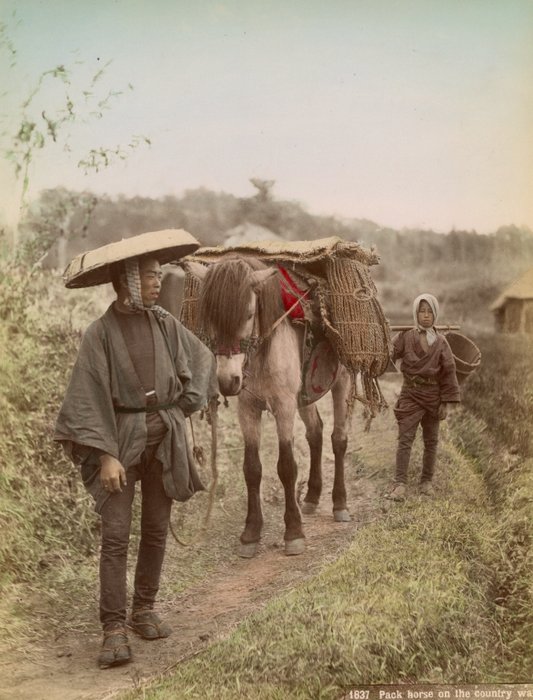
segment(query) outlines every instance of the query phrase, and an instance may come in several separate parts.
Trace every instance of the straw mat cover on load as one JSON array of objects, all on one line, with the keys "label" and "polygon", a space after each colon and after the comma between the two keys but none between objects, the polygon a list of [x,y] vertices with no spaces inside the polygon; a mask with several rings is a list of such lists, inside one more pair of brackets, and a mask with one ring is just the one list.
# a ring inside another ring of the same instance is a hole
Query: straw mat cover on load
[{"label": "straw mat cover on load", "polygon": [[[356,243],[344,241],[337,236],[313,241],[280,242],[271,240],[252,242],[228,248],[219,247],[201,248],[190,258],[207,263],[214,263],[231,254],[260,258],[264,263],[280,264],[287,269],[298,273],[300,279],[313,280],[323,327],[341,362],[350,372],[354,380],[354,392],[353,399],[358,398],[369,404],[372,409],[385,403],[375,379],[387,370],[391,346],[389,326],[378,298],[375,285],[370,275],[370,265],[378,264],[379,258],[374,251],[368,251]],[[182,321],[194,331],[197,327],[195,304],[199,293],[199,286],[194,280],[186,278],[185,300],[182,309]],[[355,395],[355,375],[360,377],[364,396]]]},{"label": "straw mat cover on load", "polygon": [[177,260],[193,253],[200,247],[199,243],[191,234],[181,229],[169,229],[159,231],[149,232],[123,239],[80,254],[71,261],[65,270],[63,277],[66,288],[76,288],[93,286],[111,282],[110,271],[110,266],[114,263],[130,258],[150,253],[162,264]]},{"label": "straw mat cover on load", "polygon": [[194,254],[194,258],[208,263],[215,262],[224,256],[232,253],[260,258],[264,262],[271,260],[278,263],[288,263],[303,264],[319,273],[320,265],[314,266],[313,263],[326,260],[331,256],[355,259],[369,266],[379,263],[379,257],[372,251],[366,250],[357,243],[346,241],[338,237],[329,237],[312,241],[284,241],[266,240],[250,242],[228,247],[221,246],[213,247],[202,247]]}]

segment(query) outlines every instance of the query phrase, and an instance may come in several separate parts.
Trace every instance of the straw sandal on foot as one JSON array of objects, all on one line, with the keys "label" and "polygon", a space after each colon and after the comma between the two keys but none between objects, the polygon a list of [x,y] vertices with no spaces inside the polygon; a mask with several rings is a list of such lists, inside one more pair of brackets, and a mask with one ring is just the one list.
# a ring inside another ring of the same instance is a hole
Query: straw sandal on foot
[{"label": "straw sandal on foot", "polygon": [[434,488],[431,482],[429,481],[425,481],[421,483],[419,488],[420,494],[425,496],[430,497],[434,495]]},{"label": "straw sandal on foot", "polygon": [[101,651],[98,657],[98,664],[101,669],[104,669],[125,664],[131,661],[131,650],[129,645],[126,630],[122,627],[118,627],[104,632],[103,642]]},{"label": "straw sandal on foot", "polygon": [[131,618],[129,624],[130,628],[140,636],[145,639],[156,639],[168,637],[172,632],[172,628],[167,623],[163,622],[159,616],[152,609],[140,609],[132,612]]}]

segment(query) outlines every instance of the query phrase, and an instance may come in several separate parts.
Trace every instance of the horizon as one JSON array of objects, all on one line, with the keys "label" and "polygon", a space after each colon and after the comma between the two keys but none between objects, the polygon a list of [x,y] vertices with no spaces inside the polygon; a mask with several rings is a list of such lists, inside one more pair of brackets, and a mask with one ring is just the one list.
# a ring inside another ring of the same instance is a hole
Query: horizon
[{"label": "horizon", "polygon": [[[501,224],[492,230],[484,231],[454,227],[448,230],[436,230],[430,227],[405,226],[397,227],[385,225],[377,221],[363,217],[352,217],[327,213],[318,213],[313,211],[303,203],[299,201],[279,198],[274,195],[271,200],[274,205],[290,203],[301,207],[302,211],[313,217],[320,218],[332,218],[344,225],[357,225],[358,223],[376,227],[376,231],[390,230],[399,233],[422,232],[445,236],[451,233],[463,233],[487,236],[496,234],[503,229],[513,229],[533,235],[533,228],[526,224],[518,225],[512,222]],[[158,196],[144,196],[139,194],[129,195],[122,193],[109,194],[104,192],[100,194],[90,190],[83,191],[94,195],[98,198],[106,199],[113,203],[121,199],[133,199],[137,198],[161,202],[167,198],[172,198],[179,202],[181,198],[186,196],[189,192],[204,191],[217,196],[228,196],[236,199],[247,198],[221,190],[213,190],[203,186],[189,188],[178,194],[165,194]],[[39,196],[46,190],[42,190],[29,203],[30,207],[38,202]],[[82,191],[64,189],[80,194]],[[249,220],[245,217],[239,225]],[[63,185],[50,189],[62,189]],[[250,199],[254,195],[253,191],[249,195]],[[267,227],[262,224],[263,229]]]}]

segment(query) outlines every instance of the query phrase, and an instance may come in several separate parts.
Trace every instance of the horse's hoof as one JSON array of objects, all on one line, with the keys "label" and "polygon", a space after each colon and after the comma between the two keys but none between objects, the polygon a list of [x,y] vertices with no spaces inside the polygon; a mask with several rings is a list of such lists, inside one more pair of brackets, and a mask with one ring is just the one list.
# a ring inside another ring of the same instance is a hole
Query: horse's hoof
[{"label": "horse's hoof", "polygon": [[299,555],[305,552],[305,539],[303,538],[292,540],[285,540],[285,555],[289,556]]},{"label": "horse's hoof", "polygon": [[302,514],[310,515],[315,514],[318,506],[318,504],[310,502],[306,502],[304,501],[301,507],[301,510]]},{"label": "horse's hoof", "polygon": [[351,517],[347,509],[343,509],[341,510],[334,510],[333,513],[334,521],[337,522],[349,522],[351,521]]},{"label": "horse's hoof", "polygon": [[257,552],[258,546],[258,542],[251,542],[249,543],[241,543],[239,550],[239,556],[243,558],[253,558]]}]

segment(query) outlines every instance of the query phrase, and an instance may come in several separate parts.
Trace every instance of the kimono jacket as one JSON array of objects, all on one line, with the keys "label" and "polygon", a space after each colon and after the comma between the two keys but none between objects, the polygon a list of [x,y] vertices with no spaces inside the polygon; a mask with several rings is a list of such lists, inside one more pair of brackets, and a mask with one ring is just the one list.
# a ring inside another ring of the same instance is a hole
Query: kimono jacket
[{"label": "kimono jacket", "polygon": [[[99,454],[105,452],[118,459],[126,471],[138,463],[145,448],[147,433],[145,412],[129,413],[116,412],[117,407],[144,407],[147,403],[145,393],[136,373],[115,313],[110,305],[104,315],[90,325],[84,335],[62,406],[57,419],[54,439],[62,444],[70,458],[80,466],[84,484],[95,500],[95,509],[98,513],[109,494],[101,486],[99,476],[100,467]],[[175,500],[185,501],[197,491],[203,489],[187,439],[185,418],[203,407],[218,394],[214,356],[207,347],[171,315],[159,320],[149,312],[154,344],[155,368],[155,387],[158,405],[176,404],[158,411],[168,430],[157,448],[156,456],[163,466],[163,483],[166,494]]]},{"label": "kimono jacket", "polygon": [[420,332],[414,328],[394,336],[392,362],[401,358],[401,370],[407,381],[417,377],[429,383],[416,386],[404,382],[394,412],[401,431],[406,430],[419,423],[426,412],[438,419],[439,404],[446,402],[457,402],[461,400],[453,353],[444,335],[437,332],[437,339],[429,348],[427,352],[423,349],[420,339]]}]

